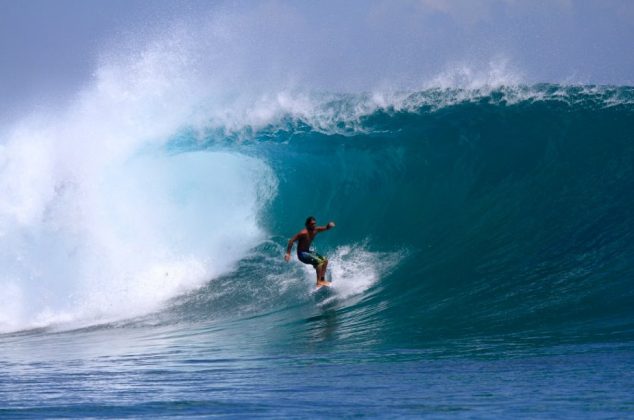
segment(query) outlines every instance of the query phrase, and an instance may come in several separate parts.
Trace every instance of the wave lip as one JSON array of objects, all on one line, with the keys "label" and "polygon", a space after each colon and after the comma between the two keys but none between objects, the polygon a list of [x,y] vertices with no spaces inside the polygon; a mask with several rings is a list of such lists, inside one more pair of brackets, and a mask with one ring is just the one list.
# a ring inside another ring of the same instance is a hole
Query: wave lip
[{"label": "wave lip", "polygon": [[277,93],[258,96],[257,100],[247,105],[242,103],[229,105],[220,113],[210,109],[204,127],[192,126],[178,138],[195,138],[194,147],[200,147],[201,143],[232,145],[253,141],[287,142],[292,137],[311,132],[345,136],[389,134],[391,130],[397,130],[398,126],[383,129],[381,124],[398,121],[397,116],[407,117],[445,112],[464,106],[519,107],[540,104],[551,106],[567,106],[579,110],[601,110],[621,107],[626,109],[634,103],[634,89],[627,86],[573,85],[542,84],[478,85],[469,88],[429,84],[425,89],[416,91],[376,91],[359,94],[311,93],[283,90]]}]

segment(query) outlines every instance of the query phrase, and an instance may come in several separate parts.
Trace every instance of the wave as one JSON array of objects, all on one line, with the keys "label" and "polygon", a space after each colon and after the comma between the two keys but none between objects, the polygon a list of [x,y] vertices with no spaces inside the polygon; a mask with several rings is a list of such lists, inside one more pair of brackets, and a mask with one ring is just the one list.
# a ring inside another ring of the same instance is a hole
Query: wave
[{"label": "wave", "polygon": [[[380,254],[398,255],[396,268],[385,269],[354,304],[360,315],[370,311],[388,342],[418,343],[440,338],[509,334],[600,340],[631,337],[634,318],[630,291],[633,224],[630,193],[633,185],[632,100],[634,90],[628,87],[536,85],[479,90],[428,90],[405,95],[405,100],[374,108],[367,106],[368,96],[346,96],[323,103],[323,110],[308,118],[301,114],[291,114],[246,136],[229,137],[231,142],[267,160],[280,181],[277,197],[266,208],[264,220],[271,231],[293,233],[298,221],[319,209],[318,218],[338,221],[338,232],[319,239],[323,248],[333,255],[341,244],[364,244],[354,252],[372,251],[377,261],[387,259]],[[224,147],[213,130],[199,146],[205,148]],[[324,116],[337,115],[326,124]]]},{"label": "wave", "polygon": [[[335,295],[319,305],[345,313],[346,321],[358,331],[346,331],[350,340],[418,345],[436,340],[472,337],[520,336],[522,340],[615,340],[631,338],[634,322],[630,292],[633,221],[630,211],[633,179],[632,87],[536,85],[473,90],[437,89],[411,93],[387,106],[368,107],[369,95],[329,97],[314,114],[289,113],[265,126],[220,134],[214,127],[200,137],[174,136],[173,148],[209,150],[233,148],[267,161],[279,181],[277,194],[262,212],[262,222],[270,232],[292,234],[306,215],[316,213],[319,220],[337,220],[338,229],[320,237],[317,246],[333,259],[332,276],[341,286]],[[291,308],[299,302],[313,304],[309,294],[313,272],[305,268],[299,273],[280,262],[286,237],[274,237],[261,262],[228,277],[224,287],[242,277],[242,283],[224,304],[222,313],[241,314],[267,313],[274,308]],[[217,301],[203,291],[204,309],[190,311],[192,299],[180,307],[190,317],[207,317]],[[247,302],[236,311],[227,309],[240,300]],[[254,281],[266,277],[266,287]],[[252,292],[246,294],[244,284],[250,284]]]},{"label": "wave", "polygon": [[437,338],[537,332],[598,337],[631,335],[634,324],[631,302],[633,220],[632,216],[634,89],[630,87],[497,84],[486,78],[482,85],[453,86],[437,81],[421,90],[339,94],[285,89],[224,101],[182,75],[190,62],[171,58],[163,73],[164,56],[148,54],[132,76],[123,73],[128,67],[106,66],[68,109],[22,121],[4,133],[0,149],[0,262],[0,332],[42,327],[72,328],[157,313],[169,322],[227,318],[314,303],[310,293],[313,273],[299,263],[288,265],[280,258],[286,241],[309,214],[337,221],[337,229],[319,237],[317,247],[331,258],[336,295],[320,305],[365,320],[351,323],[365,334],[393,342],[418,343]]}]

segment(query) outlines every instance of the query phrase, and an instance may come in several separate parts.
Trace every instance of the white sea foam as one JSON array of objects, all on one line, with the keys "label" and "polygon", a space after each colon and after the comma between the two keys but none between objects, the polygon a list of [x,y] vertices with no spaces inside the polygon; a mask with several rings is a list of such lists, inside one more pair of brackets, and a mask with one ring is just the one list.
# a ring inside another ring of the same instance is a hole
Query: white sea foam
[{"label": "white sea foam", "polygon": [[[328,278],[332,279],[334,295],[321,303],[327,303],[336,299],[348,299],[363,294],[392,271],[405,256],[405,251],[385,252],[369,251],[366,243],[339,246],[333,252],[328,254]],[[315,278],[315,271],[310,265],[303,265],[304,275],[310,285],[310,289],[314,290]]]},{"label": "white sea foam", "polygon": [[200,91],[199,78],[191,71],[188,53],[178,42],[152,43],[138,55],[106,60],[101,64],[92,83],[81,91],[67,108],[48,107],[5,129],[0,144],[0,266],[0,332],[62,324],[70,327],[130,317],[155,310],[170,297],[199,286],[231,268],[264,234],[257,222],[259,212],[275,193],[276,180],[270,168],[261,160],[230,152],[203,152],[169,155],[162,148],[169,137],[195,120],[205,92]]}]

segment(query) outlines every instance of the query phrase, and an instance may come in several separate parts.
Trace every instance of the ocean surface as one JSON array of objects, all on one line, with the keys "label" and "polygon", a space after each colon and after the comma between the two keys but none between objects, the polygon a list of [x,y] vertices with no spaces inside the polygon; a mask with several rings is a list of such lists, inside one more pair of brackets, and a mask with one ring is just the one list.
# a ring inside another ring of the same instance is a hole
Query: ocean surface
[{"label": "ocean surface", "polygon": [[[117,89],[117,77],[104,74],[94,88],[88,88],[69,108],[51,117],[28,118],[0,134],[0,418],[244,417],[634,418],[634,87],[539,84],[468,88],[426,88],[418,91],[358,94],[283,93],[228,109],[201,101],[194,107],[165,107],[177,97],[141,86],[138,91]],[[294,259],[288,263],[282,258],[288,240],[311,214],[322,224],[335,220],[337,228],[318,235],[313,247],[328,258],[334,292],[325,295],[314,293],[314,270]]]}]

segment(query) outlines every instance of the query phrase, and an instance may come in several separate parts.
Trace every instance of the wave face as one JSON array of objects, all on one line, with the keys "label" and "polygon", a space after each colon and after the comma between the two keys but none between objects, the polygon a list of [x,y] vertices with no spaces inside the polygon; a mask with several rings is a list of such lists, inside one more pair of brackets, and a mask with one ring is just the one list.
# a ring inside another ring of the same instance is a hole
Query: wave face
[{"label": "wave face", "polygon": [[[10,142],[4,146],[2,230],[6,245],[0,257],[4,268],[0,324],[4,332],[68,322],[87,324],[130,318],[159,310],[159,318],[173,322],[236,317],[256,313],[269,314],[262,322],[283,324],[289,337],[311,328],[298,321],[305,315],[296,304],[313,306],[311,270],[298,263],[287,264],[281,259],[287,238],[294,234],[308,215],[337,222],[337,229],[319,236],[316,247],[329,256],[336,294],[317,306],[338,313],[338,344],[375,343],[390,346],[418,346],[438,340],[514,336],[530,340],[598,341],[631,338],[634,328],[633,298],[634,172],[634,88],[539,85],[485,89],[436,89],[387,95],[279,95],[263,105],[270,113],[244,112],[242,121],[208,118],[202,128],[199,123],[167,125],[151,135],[164,139],[149,148],[145,142],[118,154],[104,146],[107,156],[67,171],[60,161],[74,154],[56,151],[46,141]],[[30,165],[27,180],[16,186],[10,176],[22,160]]]},{"label": "wave face", "polygon": [[353,341],[417,346],[435,340],[516,335],[527,340],[601,340],[631,337],[634,325],[632,298],[634,217],[632,213],[634,178],[634,90],[630,88],[539,86],[485,90],[430,90],[402,96],[386,105],[375,98],[355,96],[332,98],[311,115],[289,115],[252,135],[251,147],[271,165],[280,182],[278,194],[267,209],[264,221],[271,231],[292,234],[312,212],[322,221],[337,220],[337,230],[319,237],[319,246],[337,259],[332,270],[355,266],[351,273],[334,273],[335,282],[357,285],[350,294],[363,296],[353,303],[346,335]]}]

